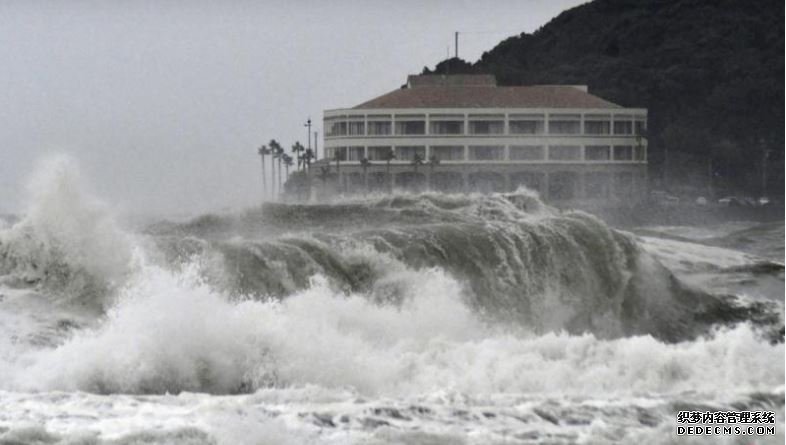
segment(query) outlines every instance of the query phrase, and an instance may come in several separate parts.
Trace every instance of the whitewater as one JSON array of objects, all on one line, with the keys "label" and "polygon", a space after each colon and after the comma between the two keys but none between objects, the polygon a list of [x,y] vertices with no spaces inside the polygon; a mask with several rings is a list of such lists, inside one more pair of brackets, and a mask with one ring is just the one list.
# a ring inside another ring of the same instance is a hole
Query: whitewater
[{"label": "whitewater", "polygon": [[[705,227],[643,227],[626,231],[615,229],[588,213],[550,208],[529,191],[488,195],[401,194],[346,198],[323,204],[272,203],[246,212],[204,215],[187,221],[157,221],[129,228],[86,186],[73,159],[58,157],[43,161],[32,174],[25,212],[15,219],[0,220],[0,444],[407,444],[784,443],[783,224],[746,222]],[[762,410],[775,411],[777,436],[680,438],[675,435],[677,411]]]}]

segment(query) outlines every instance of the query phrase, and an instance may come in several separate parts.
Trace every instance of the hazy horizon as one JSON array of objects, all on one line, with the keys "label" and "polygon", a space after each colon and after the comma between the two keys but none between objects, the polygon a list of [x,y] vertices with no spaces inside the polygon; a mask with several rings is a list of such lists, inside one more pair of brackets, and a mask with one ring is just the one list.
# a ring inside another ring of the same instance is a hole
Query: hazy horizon
[{"label": "hazy horizon", "polygon": [[260,201],[259,159],[255,148],[274,137],[288,149],[297,140],[306,145],[305,121],[310,115],[320,136],[322,110],[353,105],[401,86],[408,74],[417,73],[452,54],[453,31],[462,31],[458,55],[473,62],[506,37],[536,30],[562,11],[585,2],[576,0],[487,2],[470,1],[398,2],[394,5],[355,1],[276,3],[231,2],[223,4],[159,2],[5,2],[0,5],[0,56],[0,81],[5,87],[0,123],[3,157],[0,166],[0,213],[24,210],[24,182],[36,160],[51,152],[74,157],[99,196],[125,212],[175,214],[252,206]]}]

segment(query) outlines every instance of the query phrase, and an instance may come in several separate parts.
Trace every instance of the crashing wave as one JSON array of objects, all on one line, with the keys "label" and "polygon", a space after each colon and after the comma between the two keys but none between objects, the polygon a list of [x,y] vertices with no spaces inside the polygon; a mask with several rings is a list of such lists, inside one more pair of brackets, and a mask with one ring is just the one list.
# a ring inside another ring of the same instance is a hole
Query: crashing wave
[{"label": "crashing wave", "polygon": [[[577,335],[588,331],[603,338],[650,334],[667,341],[678,341],[706,333],[713,323],[740,321],[757,314],[764,320],[765,307],[742,307],[730,299],[716,297],[682,284],[672,273],[639,247],[634,236],[612,229],[597,218],[582,212],[560,212],[543,205],[532,193],[523,191],[488,196],[424,194],[359,199],[338,206],[277,204],[267,207],[260,213],[197,220],[158,232],[158,244],[172,262],[185,261],[199,251],[223,266],[213,270],[211,283],[230,293],[283,298],[308,286],[310,278],[317,273],[328,278],[333,286],[346,292],[364,293],[376,301],[399,301],[401,294],[394,275],[403,269],[443,269],[464,284],[463,299],[485,317],[542,332],[564,330]],[[207,239],[195,244],[193,237],[211,233]],[[241,227],[247,237],[232,237]],[[313,220],[315,227],[302,226]],[[224,233],[222,227],[233,227]]]},{"label": "crashing wave", "polygon": [[89,196],[73,161],[66,157],[58,156],[42,162],[29,184],[30,204],[22,219],[0,233],[0,275],[6,285],[23,286],[35,285],[86,304],[103,307],[107,296],[124,282],[130,272],[133,255],[133,245],[127,234],[120,230],[104,206]]}]

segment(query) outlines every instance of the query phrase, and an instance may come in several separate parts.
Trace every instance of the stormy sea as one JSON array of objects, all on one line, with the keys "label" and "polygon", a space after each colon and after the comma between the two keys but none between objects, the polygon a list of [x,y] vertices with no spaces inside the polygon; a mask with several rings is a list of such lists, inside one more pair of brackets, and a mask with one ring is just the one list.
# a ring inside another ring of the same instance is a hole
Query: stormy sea
[{"label": "stormy sea", "polygon": [[[25,211],[0,221],[0,444],[411,444],[784,443],[783,223],[734,222],[698,227],[660,225],[616,230],[587,212],[552,209],[530,191],[488,195],[400,194],[348,198],[325,204],[271,203],[251,211],[131,224],[118,219],[96,191],[85,185],[73,161],[61,158],[45,162],[32,173]],[[676,416],[680,410],[721,411],[758,410],[775,412],[777,435],[762,437],[677,437]]]}]

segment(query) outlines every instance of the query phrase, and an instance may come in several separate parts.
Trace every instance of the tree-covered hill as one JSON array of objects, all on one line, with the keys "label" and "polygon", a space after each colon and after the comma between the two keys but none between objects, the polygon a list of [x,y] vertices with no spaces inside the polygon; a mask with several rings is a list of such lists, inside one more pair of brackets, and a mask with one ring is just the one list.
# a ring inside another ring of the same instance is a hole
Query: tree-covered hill
[{"label": "tree-covered hill", "polygon": [[784,2],[780,0],[596,0],[564,12],[534,33],[509,38],[487,52],[473,65],[457,59],[443,60],[432,72],[482,72],[495,74],[501,84],[588,84],[591,92],[622,105],[648,108],[651,175],[657,183],[662,176],[665,158],[669,184],[679,177],[687,182],[706,183],[711,170],[715,187],[740,189],[759,194],[762,182],[762,165],[768,165],[768,189],[771,194],[783,194],[784,111]]}]

